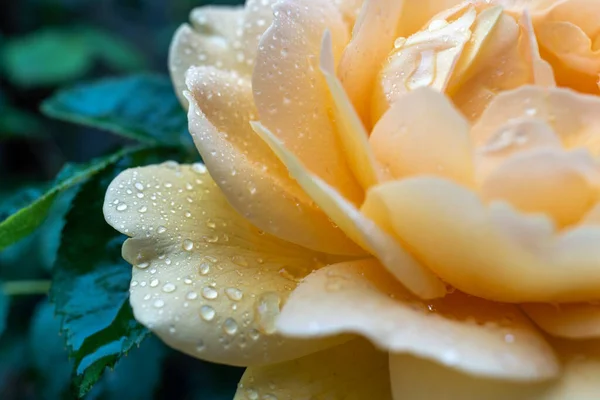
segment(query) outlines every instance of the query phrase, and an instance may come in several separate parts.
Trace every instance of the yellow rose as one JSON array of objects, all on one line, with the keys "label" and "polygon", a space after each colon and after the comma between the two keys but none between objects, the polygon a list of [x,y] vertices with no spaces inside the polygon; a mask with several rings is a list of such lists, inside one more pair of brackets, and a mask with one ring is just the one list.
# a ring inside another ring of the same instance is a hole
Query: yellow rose
[{"label": "yellow rose", "polygon": [[600,2],[592,0],[496,0],[511,12],[518,13],[525,9],[529,9],[532,15],[535,31],[542,55],[552,66],[555,72],[556,80],[559,85],[570,87],[582,92],[598,94],[598,87],[600,72],[600,20],[598,16],[600,12]]},{"label": "yellow rose", "polygon": [[592,399],[600,392],[600,246],[600,166],[600,98],[554,87],[551,68],[541,59],[529,14],[513,1],[505,11],[494,2],[399,1],[249,0],[245,7],[200,8],[192,13],[193,28],[186,25],[177,32],[171,50],[170,65],[174,83],[188,109],[189,127],[205,164],[181,165],[172,162],[124,171],[108,188],[104,209],[107,222],[130,237],[123,246],[123,257],[134,265],[130,299],[136,318],[173,347],[201,359],[248,367],[236,392],[237,399]]}]

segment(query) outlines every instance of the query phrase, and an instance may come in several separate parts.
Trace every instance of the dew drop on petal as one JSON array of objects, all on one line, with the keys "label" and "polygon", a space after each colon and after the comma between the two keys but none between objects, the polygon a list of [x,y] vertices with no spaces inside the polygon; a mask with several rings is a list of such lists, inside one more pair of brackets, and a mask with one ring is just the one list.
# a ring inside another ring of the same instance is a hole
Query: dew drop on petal
[{"label": "dew drop on petal", "polygon": [[226,290],[225,288],[225,292],[227,296],[227,297],[233,301],[239,301],[242,299],[243,295],[242,291],[236,288],[227,288]]},{"label": "dew drop on petal", "polygon": [[191,251],[193,249],[194,245],[192,241],[188,239],[187,239],[183,241],[183,249],[187,251]]},{"label": "dew drop on petal", "polygon": [[237,322],[233,319],[231,318],[227,318],[224,322],[222,326],[224,332],[229,335],[233,335],[237,332],[238,328]]},{"label": "dew drop on petal", "polygon": [[170,293],[176,290],[176,286],[174,284],[170,283],[167,283],[163,286],[162,290],[167,293]]},{"label": "dew drop on petal", "polygon": [[271,334],[275,332],[275,322],[280,312],[281,299],[278,293],[272,292],[268,292],[261,295],[257,301],[255,318],[258,326],[261,331],[267,334]]},{"label": "dew drop on petal", "polygon": [[202,275],[206,275],[208,274],[210,270],[210,266],[208,263],[204,262],[200,264],[199,269],[199,273]]},{"label": "dew drop on petal", "polygon": [[202,319],[206,321],[210,321],[213,320],[216,314],[215,309],[208,305],[203,305],[200,309],[200,315]]},{"label": "dew drop on petal", "polygon": [[164,300],[158,299],[154,301],[153,306],[156,308],[162,308],[165,304]]},{"label": "dew drop on petal", "polygon": [[210,287],[204,287],[202,290],[202,296],[207,299],[216,299],[218,296],[218,292],[214,289]]},{"label": "dew drop on petal", "polygon": [[129,207],[124,203],[119,203],[121,204],[117,205],[116,209],[119,211],[124,211]]},{"label": "dew drop on petal", "polygon": [[189,300],[193,300],[197,299],[198,295],[196,292],[192,291],[191,291],[187,293],[186,298]]},{"label": "dew drop on petal", "polygon": [[144,262],[140,263],[135,265],[135,266],[140,269],[144,269],[148,268],[150,264],[147,262]]}]

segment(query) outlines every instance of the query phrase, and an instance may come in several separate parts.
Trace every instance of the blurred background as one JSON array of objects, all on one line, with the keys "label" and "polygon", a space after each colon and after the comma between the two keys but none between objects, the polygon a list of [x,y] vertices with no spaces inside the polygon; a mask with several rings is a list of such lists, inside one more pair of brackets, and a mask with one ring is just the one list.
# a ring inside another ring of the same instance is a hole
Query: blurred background
[{"label": "blurred background", "polygon": [[[39,111],[40,104],[59,88],[96,79],[145,71],[166,74],[168,46],[174,30],[185,21],[191,8],[207,4],[238,4],[244,1],[160,0],[8,0],[3,2],[0,14],[0,221],[13,212],[15,205],[39,196],[66,162],[83,162],[125,144],[124,139],[99,131],[46,118]],[[63,339],[59,335],[59,323],[45,295],[52,265],[56,256],[59,235],[72,193],[66,192],[54,203],[50,216],[34,234],[0,252],[0,279],[11,300],[0,302],[0,313],[8,314],[5,328],[0,325],[0,399],[73,399],[69,389],[72,363],[68,358]],[[168,349],[153,337],[118,363],[114,371],[108,371],[86,397],[92,399],[231,399],[243,370],[204,363]],[[29,284],[19,286],[25,280]]]}]

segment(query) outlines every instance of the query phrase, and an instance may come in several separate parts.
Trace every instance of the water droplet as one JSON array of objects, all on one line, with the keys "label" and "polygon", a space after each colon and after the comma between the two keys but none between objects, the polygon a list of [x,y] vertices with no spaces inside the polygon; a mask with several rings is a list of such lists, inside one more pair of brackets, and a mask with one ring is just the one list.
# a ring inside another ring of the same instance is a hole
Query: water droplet
[{"label": "water droplet", "polygon": [[192,170],[195,172],[201,174],[203,174],[207,171],[206,166],[200,163],[196,163],[192,165]]},{"label": "water droplet", "polygon": [[239,301],[241,300],[243,296],[243,292],[240,290],[236,288],[228,288],[224,290],[227,296],[227,297],[233,301]]},{"label": "water droplet", "polygon": [[124,203],[119,203],[121,204],[117,205],[116,209],[119,211],[124,211],[129,207]]},{"label": "water droplet", "polygon": [[150,281],[150,285],[151,287],[155,287],[159,285],[159,281],[158,279],[154,279]]},{"label": "water droplet", "polygon": [[144,190],[144,185],[140,182],[136,182],[134,185],[137,190],[142,191]]},{"label": "water droplet", "polygon": [[206,275],[208,274],[210,270],[210,266],[208,263],[204,262],[200,264],[199,269],[199,273],[202,275]]},{"label": "water droplet", "polygon": [[214,289],[210,287],[204,287],[202,290],[202,296],[207,299],[214,299],[218,297],[218,292]]},{"label": "water droplet", "polygon": [[196,345],[196,350],[197,352],[201,352],[205,349],[205,345],[203,341],[201,340],[199,340]]},{"label": "water droplet", "polygon": [[231,318],[227,318],[224,322],[222,326],[224,332],[230,335],[234,335],[237,331],[238,330],[238,326],[235,320]]},{"label": "water droplet", "polygon": [[192,300],[197,299],[198,295],[196,292],[192,291],[191,291],[187,293],[186,297],[188,300]]},{"label": "water droplet", "polygon": [[260,296],[256,304],[256,312],[255,316],[258,327],[263,333],[270,334],[275,333],[275,322],[280,312],[281,299],[278,293],[272,292],[267,292]]},{"label": "water droplet", "polygon": [[205,305],[203,305],[200,309],[200,315],[204,321],[209,321],[213,320],[216,314],[215,310],[211,306]]},{"label": "water droplet", "polygon": [[162,226],[160,226],[157,228],[157,232],[160,234],[161,234],[167,231],[166,227]]},{"label": "water droplet", "polygon": [[138,210],[140,213],[145,213],[147,211],[147,207],[145,206],[140,207]]},{"label": "water droplet", "polygon": [[174,284],[170,283],[167,283],[163,286],[162,290],[167,293],[170,293],[176,290],[176,286]]},{"label": "water droplet", "polygon": [[260,332],[258,330],[254,329],[250,329],[248,332],[249,337],[253,340],[258,340],[260,336]]},{"label": "water droplet", "polygon": [[211,229],[214,229],[216,226],[215,222],[210,219],[209,218],[206,222],[206,226]]},{"label": "water droplet", "polygon": [[187,251],[191,251],[193,249],[194,245],[192,241],[188,239],[187,239],[183,241],[183,249]]},{"label": "water droplet", "polygon": [[234,263],[239,266],[245,267],[249,265],[248,264],[245,258],[241,256],[233,256],[232,259],[233,263]]},{"label": "water droplet", "polygon": [[156,308],[162,308],[165,304],[164,300],[158,299],[154,301],[153,306]]},{"label": "water droplet", "polygon": [[508,343],[514,343],[515,339],[515,336],[512,334],[506,334],[504,337],[505,342]]},{"label": "water droplet", "polygon": [[249,400],[258,400],[259,398],[258,392],[255,390],[251,388],[248,388],[246,391],[246,395]]},{"label": "water droplet", "polygon": [[140,269],[144,269],[148,268],[150,264],[147,262],[144,262],[140,263],[135,265],[135,266]]}]

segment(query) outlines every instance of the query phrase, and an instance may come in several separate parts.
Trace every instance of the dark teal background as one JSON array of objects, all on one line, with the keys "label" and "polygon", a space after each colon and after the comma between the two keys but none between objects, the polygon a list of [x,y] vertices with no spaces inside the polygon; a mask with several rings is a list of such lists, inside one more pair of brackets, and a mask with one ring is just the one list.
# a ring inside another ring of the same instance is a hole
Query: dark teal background
[{"label": "dark teal background", "polygon": [[[37,197],[67,162],[83,162],[129,144],[128,140],[101,131],[51,119],[39,112],[40,104],[58,89],[101,78],[144,72],[167,74],[167,52],[172,33],[187,17],[192,8],[209,2],[185,0],[8,0],[2,2],[0,10],[0,221],[16,210],[17,205]],[[0,333],[3,314],[7,314],[6,328],[0,335],[0,399],[68,399],[74,397],[71,386],[73,360],[68,360],[64,337],[59,336],[59,321],[54,315],[54,308],[43,294],[12,296],[8,301],[0,292]],[[107,372],[85,398],[95,399],[231,399],[242,370],[205,363],[170,350],[154,337],[150,337],[117,364],[115,370]],[[28,237],[0,252],[0,283],[25,280],[46,280],[51,278],[64,219],[74,194],[72,190],[61,194],[40,229]]]}]

